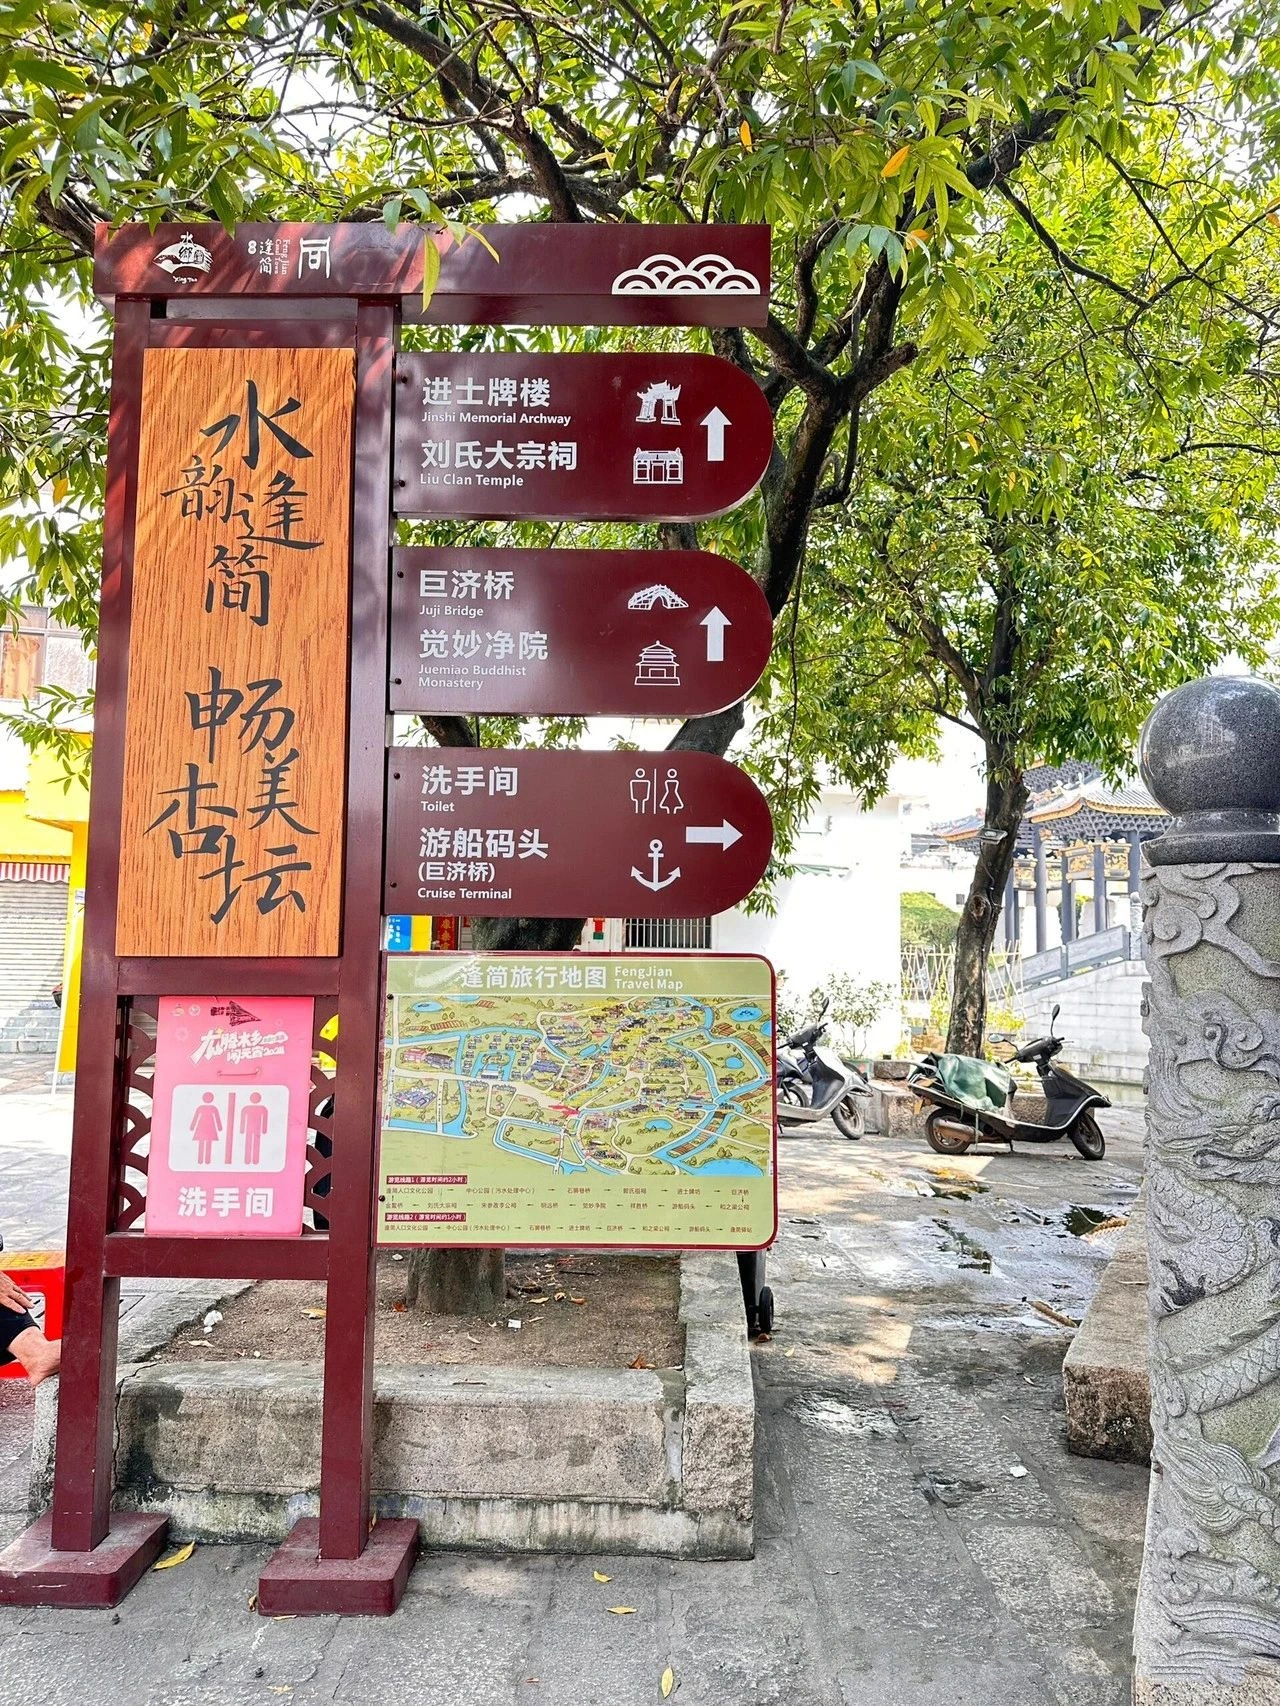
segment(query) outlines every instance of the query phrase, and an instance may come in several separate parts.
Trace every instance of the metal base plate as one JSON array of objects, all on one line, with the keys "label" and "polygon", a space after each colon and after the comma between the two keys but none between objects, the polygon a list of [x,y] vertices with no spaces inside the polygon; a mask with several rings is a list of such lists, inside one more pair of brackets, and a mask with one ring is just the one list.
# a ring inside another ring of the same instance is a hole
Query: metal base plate
[{"label": "metal base plate", "polygon": [[299,1521],[265,1566],[259,1579],[257,1610],[264,1615],[315,1615],[328,1614],[384,1616],[393,1614],[399,1603],[419,1547],[419,1529],[415,1519],[380,1520],[372,1529],[359,1559],[328,1559],[319,1557],[319,1520],[310,1517]]},{"label": "metal base plate", "polygon": [[42,1516],[0,1554],[0,1604],[98,1609],[115,1607],[163,1551],[168,1528],[167,1516],[141,1513],[112,1513],[109,1533],[93,1550],[82,1552],[57,1551],[51,1546],[52,1515]]}]

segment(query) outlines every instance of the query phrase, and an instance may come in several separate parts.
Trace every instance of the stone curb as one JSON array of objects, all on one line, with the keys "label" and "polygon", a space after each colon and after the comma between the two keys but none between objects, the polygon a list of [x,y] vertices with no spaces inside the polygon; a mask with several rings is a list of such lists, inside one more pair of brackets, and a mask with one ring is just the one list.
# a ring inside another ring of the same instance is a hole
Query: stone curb
[{"label": "stone curb", "polygon": [[1146,1464],[1150,1461],[1152,1438],[1148,1360],[1148,1275],[1145,1196],[1133,1203],[1128,1224],[1120,1232],[1115,1249],[1064,1360],[1063,1377],[1068,1449],[1077,1455]]},{"label": "stone curb", "polygon": [[[416,1517],[426,1546],[536,1551],[629,1552],[717,1558],[752,1556],[755,1403],[740,1287],[730,1254],[683,1257],[680,1313],[686,1332],[685,1370],[453,1368],[387,1364],[375,1376],[373,1488],[378,1515]],[[151,1364],[140,1361],[217,1300],[208,1286],[166,1293],[122,1343],[122,1368],[117,1390],[116,1503],[120,1509],[167,1512],[179,1539],[279,1542],[299,1517],[317,1514],[322,1381],[314,1364],[261,1360],[214,1364]],[[50,1497],[57,1382],[39,1388],[31,1488],[32,1514],[44,1509]]]}]

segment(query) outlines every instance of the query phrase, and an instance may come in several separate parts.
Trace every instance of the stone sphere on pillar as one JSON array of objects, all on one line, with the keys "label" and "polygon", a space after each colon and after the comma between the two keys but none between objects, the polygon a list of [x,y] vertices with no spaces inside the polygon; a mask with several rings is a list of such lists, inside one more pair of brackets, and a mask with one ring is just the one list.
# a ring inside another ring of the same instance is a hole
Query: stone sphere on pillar
[{"label": "stone sphere on pillar", "polygon": [[1147,844],[1146,852],[1153,864],[1198,863],[1231,860],[1280,862],[1280,689],[1256,677],[1220,676],[1185,684],[1162,699],[1146,721],[1140,741],[1141,777],[1154,798],[1175,820],[1164,835]]}]

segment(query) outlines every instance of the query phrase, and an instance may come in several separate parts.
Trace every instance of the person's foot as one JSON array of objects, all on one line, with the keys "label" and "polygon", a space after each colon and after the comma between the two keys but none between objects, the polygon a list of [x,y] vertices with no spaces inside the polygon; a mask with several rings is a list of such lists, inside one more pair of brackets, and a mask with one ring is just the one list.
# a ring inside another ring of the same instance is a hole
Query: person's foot
[{"label": "person's foot", "polygon": [[17,1335],[11,1342],[9,1348],[11,1353],[22,1365],[32,1386],[37,1386],[44,1380],[60,1371],[60,1341],[49,1341],[38,1328],[32,1327]]}]

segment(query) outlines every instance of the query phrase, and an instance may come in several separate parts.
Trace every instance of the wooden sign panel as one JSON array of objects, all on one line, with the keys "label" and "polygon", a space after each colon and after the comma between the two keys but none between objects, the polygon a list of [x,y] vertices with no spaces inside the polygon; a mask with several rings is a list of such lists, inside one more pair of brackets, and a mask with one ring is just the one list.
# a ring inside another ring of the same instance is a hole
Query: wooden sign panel
[{"label": "wooden sign panel", "polygon": [[339,952],[354,355],[350,349],[151,349],[144,362],[116,953],[120,956],[328,956]]}]

